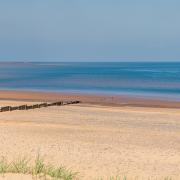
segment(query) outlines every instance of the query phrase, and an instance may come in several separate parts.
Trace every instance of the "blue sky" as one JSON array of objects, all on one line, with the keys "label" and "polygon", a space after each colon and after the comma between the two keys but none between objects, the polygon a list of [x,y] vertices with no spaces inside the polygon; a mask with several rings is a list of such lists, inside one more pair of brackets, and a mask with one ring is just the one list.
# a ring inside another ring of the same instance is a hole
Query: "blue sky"
[{"label": "blue sky", "polygon": [[180,0],[0,0],[0,60],[4,61],[8,60],[13,61],[99,61],[137,61],[142,60],[147,61],[166,60],[180,60]]}]

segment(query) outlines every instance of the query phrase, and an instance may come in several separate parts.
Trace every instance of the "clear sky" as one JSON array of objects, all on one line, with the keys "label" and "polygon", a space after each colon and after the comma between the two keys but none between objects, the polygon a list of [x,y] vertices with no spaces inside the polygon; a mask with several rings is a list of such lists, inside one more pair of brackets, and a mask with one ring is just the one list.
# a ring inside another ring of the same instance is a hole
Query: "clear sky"
[{"label": "clear sky", "polygon": [[180,0],[0,0],[0,60],[3,61],[9,60],[14,61],[26,60],[31,61],[89,61],[105,61],[146,60],[180,60]]}]

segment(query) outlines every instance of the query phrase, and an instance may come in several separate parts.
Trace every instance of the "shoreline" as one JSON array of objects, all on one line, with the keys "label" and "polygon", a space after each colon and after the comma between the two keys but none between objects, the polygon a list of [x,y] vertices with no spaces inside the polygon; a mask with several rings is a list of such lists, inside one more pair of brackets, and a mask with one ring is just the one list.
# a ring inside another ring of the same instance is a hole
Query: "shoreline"
[{"label": "shoreline", "polygon": [[110,95],[100,94],[72,93],[54,92],[50,92],[30,91],[10,90],[0,90],[0,100],[24,101],[43,101],[45,102],[50,101],[54,101],[61,100],[59,101],[72,100],[76,100],[80,101],[84,104],[94,105],[111,106],[117,106],[123,107],[121,106],[137,107],[141,107],[162,108],[180,108],[180,102],[171,100],[161,100],[153,98],[140,97],[140,96],[136,97],[131,95]]}]

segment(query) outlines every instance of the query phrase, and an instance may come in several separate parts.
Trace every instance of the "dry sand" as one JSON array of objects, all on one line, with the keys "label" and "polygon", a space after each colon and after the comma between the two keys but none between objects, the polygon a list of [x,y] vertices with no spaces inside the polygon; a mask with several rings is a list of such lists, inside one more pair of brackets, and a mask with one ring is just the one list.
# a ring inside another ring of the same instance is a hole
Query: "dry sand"
[{"label": "dry sand", "polygon": [[[79,105],[72,105],[60,107],[52,107],[37,109],[26,111],[17,111],[0,113],[0,155],[6,157],[10,160],[21,156],[35,157],[39,153],[44,157],[46,161],[58,165],[62,165],[80,173],[80,177],[84,180],[93,179],[100,177],[107,177],[120,174],[129,177],[139,177],[142,179],[147,179],[147,177],[159,178],[169,176],[180,180],[180,109],[132,107],[115,107],[84,104]],[[0,106],[9,105],[25,104],[25,102],[17,101],[10,101],[0,100]],[[5,180],[11,180],[13,176],[9,175]],[[19,176],[25,179],[31,178],[30,176]]]},{"label": "dry sand", "polygon": [[7,175],[2,175],[0,176],[0,180],[44,180],[37,177],[34,177],[30,175],[18,174],[5,174]]}]

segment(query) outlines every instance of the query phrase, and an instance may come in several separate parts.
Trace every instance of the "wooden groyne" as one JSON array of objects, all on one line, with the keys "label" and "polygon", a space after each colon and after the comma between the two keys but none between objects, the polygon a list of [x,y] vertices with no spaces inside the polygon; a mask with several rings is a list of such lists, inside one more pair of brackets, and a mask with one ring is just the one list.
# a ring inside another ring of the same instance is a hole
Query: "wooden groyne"
[{"label": "wooden groyne", "polygon": [[13,106],[5,106],[0,108],[0,112],[14,111],[17,110],[29,110],[34,109],[47,107],[52,106],[61,106],[65,105],[76,104],[80,103],[80,101],[68,101],[62,102],[64,101],[58,101],[60,102],[47,103],[35,104],[31,105],[27,105]]}]

